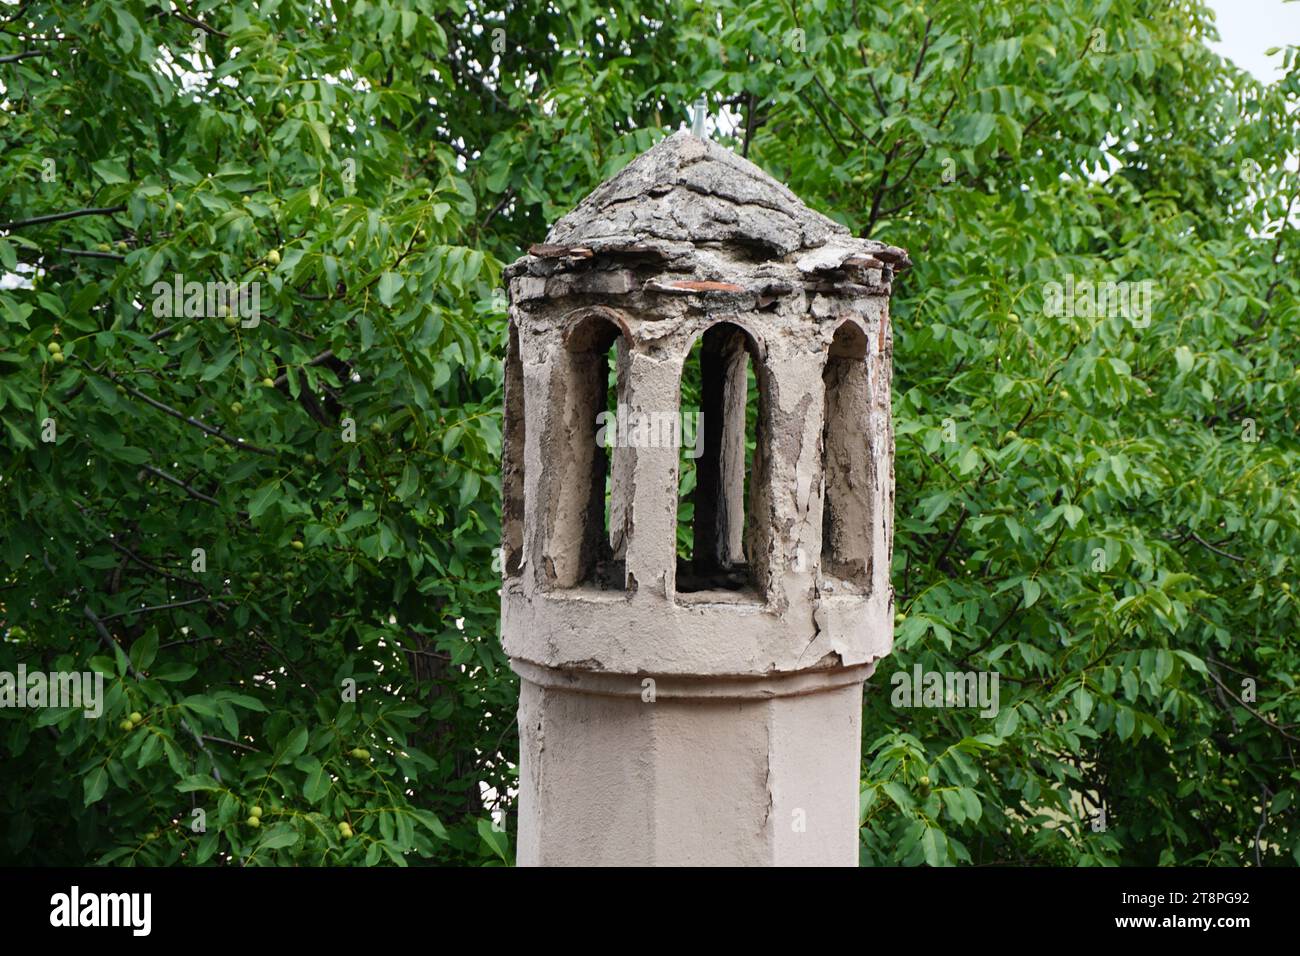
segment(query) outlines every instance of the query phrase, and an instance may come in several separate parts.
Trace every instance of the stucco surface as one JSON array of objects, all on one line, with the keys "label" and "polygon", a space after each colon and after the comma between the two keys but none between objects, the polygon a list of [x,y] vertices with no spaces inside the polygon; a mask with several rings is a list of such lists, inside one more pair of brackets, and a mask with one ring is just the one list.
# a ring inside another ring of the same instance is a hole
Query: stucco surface
[{"label": "stucco surface", "polygon": [[[902,249],[850,236],[847,229],[802,204],[785,186],[725,148],[680,132],[636,159],[556,223],[545,240],[508,268],[511,327],[503,485],[507,569],[502,591],[504,645],[522,679],[520,863],[854,863],[855,859],[861,683],[892,646],[893,594],[889,579],[894,494],[889,299],[897,272],[911,265]],[[695,519],[714,546],[698,549],[690,593],[679,580],[676,541],[679,448],[593,446],[594,413],[605,406],[605,351],[617,350],[618,401],[631,413],[677,413],[683,367],[694,343],[707,334],[705,356],[728,383],[713,391],[713,421],[745,403],[744,382],[729,371],[745,352],[760,389],[757,445],[749,475],[740,475],[735,434],[722,436],[716,472],[700,471],[727,498]],[[605,475],[611,477],[610,528],[603,528]],[[647,678],[661,691],[648,701],[640,693]]]}]

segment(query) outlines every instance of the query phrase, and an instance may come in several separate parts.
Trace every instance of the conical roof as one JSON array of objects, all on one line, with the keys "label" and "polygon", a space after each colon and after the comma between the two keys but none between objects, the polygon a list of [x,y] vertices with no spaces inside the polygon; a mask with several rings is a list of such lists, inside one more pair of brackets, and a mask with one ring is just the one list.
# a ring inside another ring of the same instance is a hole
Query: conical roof
[{"label": "conical roof", "polygon": [[781,258],[830,245],[856,247],[857,251],[892,248],[876,242],[853,239],[846,227],[807,207],[792,191],[752,163],[716,143],[681,130],[658,143],[596,189],[552,227],[546,243],[558,246],[593,245],[597,247],[615,242],[652,242],[723,243],[764,250],[764,258]]}]

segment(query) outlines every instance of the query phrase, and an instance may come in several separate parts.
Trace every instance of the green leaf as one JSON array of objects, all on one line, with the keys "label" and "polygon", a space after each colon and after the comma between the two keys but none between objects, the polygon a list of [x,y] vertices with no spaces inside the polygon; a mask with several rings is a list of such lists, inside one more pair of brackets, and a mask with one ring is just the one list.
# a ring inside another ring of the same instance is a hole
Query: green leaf
[{"label": "green leaf", "polygon": [[1127,707],[1122,707],[1117,711],[1115,722],[1118,736],[1121,741],[1127,740],[1132,734],[1135,727],[1135,718],[1133,710]]},{"label": "green leaf", "polygon": [[105,794],[108,782],[108,773],[104,766],[100,765],[94,768],[83,777],[83,798],[85,806],[89,806],[99,801]]},{"label": "green leaf", "polygon": [[279,824],[267,831],[258,845],[258,849],[280,849],[289,847],[294,845],[300,840],[301,836],[291,824]]},{"label": "green leaf", "polygon": [[215,717],[219,715],[217,706],[211,697],[204,695],[191,695],[182,699],[179,704],[194,713],[205,716]]},{"label": "green leaf", "polygon": [[308,741],[308,732],[306,728],[300,726],[282,740],[276,752],[276,763],[280,764],[291,762],[305,751]]},{"label": "green leaf", "polygon": [[141,671],[147,671],[155,659],[158,649],[158,636],[155,630],[151,629],[132,644],[130,650],[130,660],[135,669]]},{"label": "green leaf", "polygon": [[1074,691],[1074,703],[1079,716],[1079,720],[1086,723],[1093,709],[1094,700],[1092,696],[1086,688],[1081,685]]},{"label": "green leaf", "polygon": [[377,292],[381,303],[387,307],[391,307],[397,295],[406,283],[404,277],[397,273],[389,271],[382,274],[378,283]]},{"label": "green leaf", "polygon": [[125,166],[119,160],[103,159],[91,163],[91,167],[100,179],[108,185],[130,182],[130,178]]},{"label": "green leaf", "polygon": [[259,518],[281,495],[281,489],[279,480],[273,480],[255,491],[249,500],[248,511],[250,518]]},{"label": "green leaf", "polygon": [[262,713],[267,713],[268,709],[262,702],[257,699],[247,695],[226,693],[222,695],[222,699],[228,701],[235,706]]},{"label": "green leaf", "polygon": [[921,839],[921,843],[926,863],[932,867],[947,865],[947,838],[942,831],[934,827],[926,827]]},{"label": "green leaf", "polygon": [[394,491],[395,496],[400,500],[404,501],[414,493],[419,486],[419,475],[414,465],[409,462],[404,466],[401,479]]},{"label": "green leaf", "polygon": [[882,783],[881,788],[900,809],[909,814],[915,810],[915,803],[910,792],[900,784],[893,781]]},{"label": "green leaf", "polygon": [[157,680],[173,682],[185,681],[197,674],[197,668],[191,664],[179,662],[170,662],[153,669],[150,676]]},{"label": "green leaf", "polygon": [[221,784],[211,777],[206,777],[202,774],[191,774],[174,786],[179,792],[186,793],[197,791],[221,791]]},{"label": "green leaf", "polygon": [[477,830],[484,843],[498,857],[505,863],[510,864],[508,837],[506,833],[493,828],[491,820],[487,819],[478,819],[477,824]]},{"label": "green leaf", "polygon": [[303,787],[304,796],[311,804],[318,804],[328,793],[332,785],[331,777],[319,760],[313,757],[306,757],[303,762],[305,766],[299,766],[306,772],[306,777]]}]

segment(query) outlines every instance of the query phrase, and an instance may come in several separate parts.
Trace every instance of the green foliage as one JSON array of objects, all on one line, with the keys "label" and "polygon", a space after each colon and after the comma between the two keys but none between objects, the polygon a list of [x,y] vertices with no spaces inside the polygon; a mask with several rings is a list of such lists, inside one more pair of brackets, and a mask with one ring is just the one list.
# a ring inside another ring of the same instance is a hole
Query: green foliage
[{"label": "green foliage", "polygon": [[[508,863],[513,832],[492,829],[480,785],[505,798],[513,783],[515,687],[497,642],[502,313],[498,270],[594,186],[679,123],[702,87],[740,123],[725,140],[855,231],[907,247],[918,265],[898,281],[894,300],[897,637],[866,698],[862,851],[865,863],[1273,864],[1300,860],[1296,821],[1298,501],[1296,183],[1298,48],[1285,48],[1286,78],[1265,88],[1210,53],[1205,7],[1132,0],[979,5],[946,0],[865,4],[520,2],[488,15],[459,2],[359,2],[330,8],[303,1],[170,4],[43,2],[0,10],[0,150],[0,266],[30,279],[0,290],[0,670],[93,668],[107,675],[105,717],[0,709],[0,859],[47,863]],[[175,276],[261,282],[261,324],[156,317],[152,284]],[[891,707],[889,676],[918,664],[926,671],[997,671],[1000,713]],[[1045,284],[1066,278],[1153,282],[1151,322],[1046,315]],[[192,809],[206,809],[207,833],[191,830]],[[1105,831],[1089,824],[1096,803],[1106,806]]]},{"label": "green foliage", "polygon": [[[492,295],[499,261],[473,244],[481,208],[453,150],[427,128],[425,80],[446,53],[446,29],[432,15],[361,3],[326,26],[315,3],[194,5],[206,32],[150,3],[26,4],[30,29],[11,24],[3,53],[40,45],[12,34],[65,37],[46,54],[5,67],[3,221],[84,208],[121,210],[16,228],[0,244],[7,270],[40,264],[28,288],[0,292],[0,416],[3,420],[4,642],[0,668],[96,668],[109,676],[105,718],[0,712],[7,858],[29,861],[403,863],[408,860],[489,861],[499,853],[479,837],[480,781],[504,794],[512,772],[485,741],[510,740],[514,693],[497,639],[499,412],[503,315]],[[153,284],[174,277],[260,282],[260,324],[156,316]],[[266,810],[259,830],[240,823],[251,804]],[[207,834],[193,832],[191,809],[205,809]],[[146,719],[129,733],[117,725],[132,710]],[[344,701],[345,681],[356,681],[356,703]],[[41,441],[47,418],[58,440]]]}]

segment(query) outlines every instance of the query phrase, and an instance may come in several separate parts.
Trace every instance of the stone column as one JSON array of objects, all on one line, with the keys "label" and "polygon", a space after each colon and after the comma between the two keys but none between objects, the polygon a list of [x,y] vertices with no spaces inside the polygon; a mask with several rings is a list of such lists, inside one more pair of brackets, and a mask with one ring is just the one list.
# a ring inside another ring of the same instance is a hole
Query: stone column
[{"label": "stone column", "polygon": [[[890,345],[888,303],[895,273],[910,264],[901,249],[850,236],[846,229],[805,207],[788,189],[724,148],[681,132],[657,145],[598,188],[508,271],[511,301],[503,475],[505,566],[502,600],[504,645],[521,680],[518,862],[522,865],[856,865],[862,685],[892,644],[892,432],[889,426]],[[676,555],[679,448],[658,444],[665,420],[677,414],[683,365],[700,339],[704,452],[698,461],[693,555]],[[745,470],[747,365],[759,387],[752,465]],[[612,402],[636,420],[613,423],[614,449],[596,443],[597,415]],[[615,395],[610,396],[610,348],[616,351]]]}]

